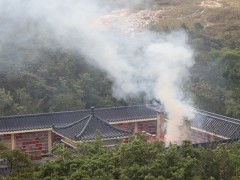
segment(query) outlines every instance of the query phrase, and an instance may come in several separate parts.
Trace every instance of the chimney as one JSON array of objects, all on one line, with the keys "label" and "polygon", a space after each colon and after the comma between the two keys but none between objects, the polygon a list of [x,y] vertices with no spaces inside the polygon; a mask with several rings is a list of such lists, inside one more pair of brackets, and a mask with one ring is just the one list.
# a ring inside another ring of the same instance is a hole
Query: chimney
[{"label": "chimney", "polygon": [[181,137],[182,142],[184,140],[191,140],[191,121],[187,119],[184,119],[183,124],[181,128],[181,133],[182,131]]},{"label": "chimney", "polygon": [[164,112],[161,108],[161,110],[157,112],[157,133],[156,138],[161,140],[164,141],[165,133],[165,119]]},{"label": "chimney", "polygon": [[94,116],[94,111],[95,107],[93,105],[90,109],[91,111],[91,115]]}]

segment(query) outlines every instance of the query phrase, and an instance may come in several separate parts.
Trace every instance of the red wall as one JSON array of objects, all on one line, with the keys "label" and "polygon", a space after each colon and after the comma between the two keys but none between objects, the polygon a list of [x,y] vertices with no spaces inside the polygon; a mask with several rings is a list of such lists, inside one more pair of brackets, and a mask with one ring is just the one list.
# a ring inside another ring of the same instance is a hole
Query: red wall
[{"label": "red wall", "polygon": [[62,138],[62,137],[54,133],[52,133],[53,139],[53,143],[56,142],[60,142]]},{"label": "red wall", "polygon": [[144,131],[148,133],[156,135],[157,122],[156,120],[154,121],[139,122],[138,123],[138,132],[140,132]]},{"label": "red wall", "polygon": [[120,123],[118,124],[113,124],[113,126],[114,126],[121,129],[126,130],[133,131],[134,129],[134,123]]},{"label": "red wall", "polygon": [[37,153],[42,153],[44,154],[48,152],[48,132],[46,131],[41,131],[37,132],[32,132],[22,133],[16,134],[16,148],[22,150],[22,151],[30,154]]},{"label": "red wall", "polygon": [[5,135],[0,135],[0,142],[4,144],[8,149],[11,149],[11,135],[9,134],[3,134]]},{"label": "red wall", "polygon": [[[194,130],[191,130],[191,139],[192,143],[201,143],[205,142],[221,140],[221,138],[207,134],[206,133]],[[142,133],[142,131],[144,131],[153,135],[157,135],[156,134],[157,123],[156,120],[154,120],[152,121],[138,122],[138,132]],[[129,130],[133,131],[134,129],[134,123],[121,123],[117,124],[114,124],[114,126],[125,130]],[[152,136],[151,138],[155,140],[154,136],[153,138]]]},{"label": "red wall", "polygon": [[[37,131],[39,132],[34,132],[22,133],[16,134],[16,148],[20,149],[24,152],[31,154],[37,153],[42,154],[48,153],[48,131]],[[138,132],[142,133],[143,130],[147,133],[152,134],[148,137],[152,139],[150,141],[155,140],[154,136],[150,136],[152,135],[156,135],[156,130],[157,124],[156,120],[152,120],[154,121],[137,122],[138,124]],[[193,143],[198,143],[207,142],[215,140],[219,140],[222,139],[215,136],[213,136],[209,135],[203,132],[198,131],[194,130],[191,130],[191,139]],[[5,135],[0,135],[0,142],[4,143],[4,145],[10,149],[11,149],[11,136],[12,135],[9,134]],[[134,123],[129,122],[131,123],[124,123],[114,124],[114,126],[122,129],[134,131]],[[61,137],[53,133],[52,132],[52,136],[53,142],[60,141]],[[129,141],[126,138],[124,142],[125,142]]]},{"label": "red wall", "polygon": [[[144,131],[151,134],[155,134],[156,136],[156,132],[157,124],[156,120],[152,120],[154,121],[147,121],[137,122],[138,124],[138,132],[140,132],[140,134],[143,130]],[[125,130],[129,130],[134,131],[134,123],[130,122],[131,123],[125,123],[113,124],[114,126]]]}]

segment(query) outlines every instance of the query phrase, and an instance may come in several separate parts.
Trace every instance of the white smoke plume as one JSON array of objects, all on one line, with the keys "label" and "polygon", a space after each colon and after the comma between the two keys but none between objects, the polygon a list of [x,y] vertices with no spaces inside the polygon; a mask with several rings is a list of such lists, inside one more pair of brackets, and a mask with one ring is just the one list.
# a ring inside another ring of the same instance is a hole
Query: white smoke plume
[{"label": "white smoke plume", "polygon": [[[156,99],[162,102],[168,115],[169,122],[167,128],[167,141],[172,141],[179,138],[180,134],[178,127],[183,121],[185,117],[191,118],[191,114],[186,110],[189,106],[182,90],[184,83],[186,83],[189,77],[189,70],[194,64],[192,48],[188,45],[188,39],[186,34],[182,31],[159,34],[146,30],[141,30],[140,32],[130,33],[119,32],[117,28],[100,30],[94,25],[94,21],[100,16],[111,12],[111,7],[116,7],[116,4],[108,4],[109,1],[89,0],[8,0],[0,0],[0,10],[3,10],[2,15],[10,14],[13,19],[20,20],[29,20],[45,24],[40,27],[51,29],[50,35],[59,42],[62,47],[66,49],[73,49],[85,56],[89,63],[106,72],[114,83],[113,88],[113,95],[120,99],[126,99],[129,97],[137,97],[140,93],[144,93],[147,100]],[[143,1],[136,0],[127,6],[133,6]]]}]

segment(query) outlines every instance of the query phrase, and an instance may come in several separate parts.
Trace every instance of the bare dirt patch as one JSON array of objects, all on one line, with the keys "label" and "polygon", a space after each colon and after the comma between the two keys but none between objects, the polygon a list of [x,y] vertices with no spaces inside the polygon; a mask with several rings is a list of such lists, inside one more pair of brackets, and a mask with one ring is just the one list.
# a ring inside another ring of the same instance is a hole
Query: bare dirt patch
[{"label": "bare dirt patch", "polygon": [[151,25],[158,22],[161,17],[162,19],[162,17],[164,10],[148,10],[132,11],[128,9],[119,9],[121,10],[117,10],[113,11],[109,14],[99,17],[94,23],[95,26],[102,28],[116,28],[124,32],[132,32],[138,30],[143,29],[147,27],[151,24]]},{"label": "bare dirt patch", "polygon": [[206,1],[202,1],[200,5],[200,6],[204,7],[213,8],[218,8],[222,7],[222,5],[221,0],[204,0]]}]

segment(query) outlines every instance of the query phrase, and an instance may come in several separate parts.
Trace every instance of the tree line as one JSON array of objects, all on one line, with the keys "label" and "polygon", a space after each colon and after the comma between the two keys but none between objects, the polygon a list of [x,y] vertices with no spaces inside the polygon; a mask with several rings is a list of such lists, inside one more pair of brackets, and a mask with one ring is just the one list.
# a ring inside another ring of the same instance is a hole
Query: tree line
[{"label": "tree line", "polygon": [[[16,156],[22,158],[15,158],[15,164],[11,170],[11,174],[3,179],[7,180],[22,179],[37,179],[75,180],[79,179],[92,180],[118,179],[125,180],[137,179],[142,180],[156,180],[154,179],[164,180],[168,179],[175,180],[196,180],[205,179],[212,180],[229,179],[236,180],[240,178],[240,153],[239,155],[240,142],[238,141],[231,144],[220,144],[215,149],[199,147],[194,148],[190,141],[184,141],[182,146],[178,147],[171,144],[167,149],[161,141],[147,142],[144,136],[137,136],[131,138],[129,144],[120,144],[114,147],[110,148],[103,147],[103,142],[100,137],[95,141],[91,143],[82,143],[75,149],[65,147],[61,144],[56,144],[54,151],[58,158],[53,161],[48,161],[40,165],[35,165],[31,164],[21,156]],[[18,153],[12,152],[1,155],[5,157],[12,157]],[[26,164],[20,163],[20,160]]]},{"label": "tree line", "polygon": [[1,104],[0,105],[0,115],[5,115],[22,114],[42,112],[60,111],[69,110],[77,110],[87,108],[91,106],[102,107],[121,105],[125,103],[115,99],[111,94],[111,86],[112,82],[107,78],[106,74],[87,64],[81,56],[70,52],[67,53],[59,49],[55,50],[43,49],[39,55],[40,57],[32,62],[27,61],[19,70],[15,71],[13,75],[0,71],[0,95]]}]

